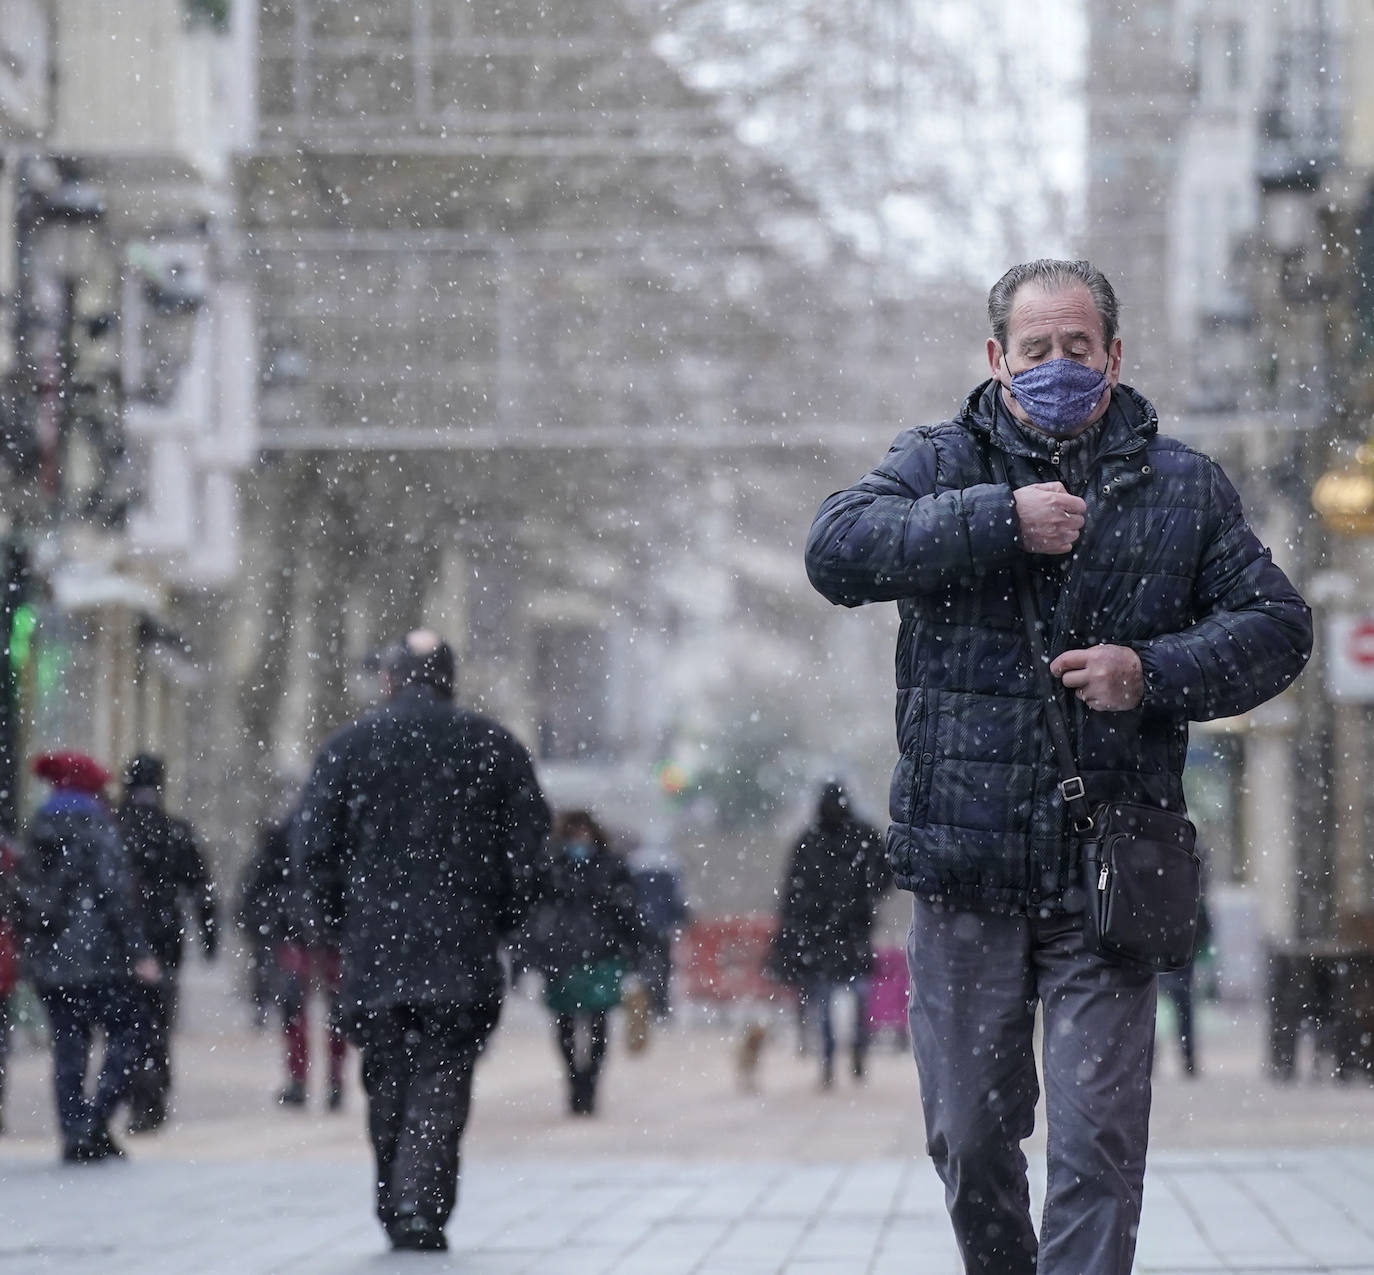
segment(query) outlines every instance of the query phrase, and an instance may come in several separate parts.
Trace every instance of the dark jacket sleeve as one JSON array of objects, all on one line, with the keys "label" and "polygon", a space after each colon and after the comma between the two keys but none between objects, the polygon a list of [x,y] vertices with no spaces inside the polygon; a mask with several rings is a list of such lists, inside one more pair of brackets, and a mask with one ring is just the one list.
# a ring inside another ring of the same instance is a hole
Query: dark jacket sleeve
[{"label": "dark jacket sleeve", "polygon": [[812,585],[831,602],[847,606],[897,599],[931,591],[954,580],[1002,566],[1022,552],[1013,494],[1008,486],[989,484],[936,493],[937,443],[923,430],[911,430],[898,437],[883,462],[851,488],[828,496],[813,522],[806,547],[806,565]]},{"label": "dark jacket sleeve", "polygon": [[217,902],[212,880],[203,854],[191,826],[179,819],[175,825],[179,884],[195,915],[205,952],[211,957],[218,950]]},{"label": "dark jacket sleeve", "polygon": [[1312,651],[1311,611],[1245,521],[1237,493],[1218,465],[1211,463],[1213,521],[1194,586],[1194,607],[1199,619],[1185,630],[1135,644],[1145,677],[1144,710],[1200,721],[1245,713],[1282,691],[1299,675]]},{"label": "dark jacket sleeve", "polygon": [[503,937],[510,938],[521,930],[538,892],[538,866],[551,825],[551,813],[538,782],[530,755],[518,741],[507,736],[504,768],[506,777],[502,822],[506,872],[505,895],[499,917]]},{"label": "dark jacket sleeve", "polygon": [[346,841],[349,790],[346,748],[338,736],[322,750],[304,790],[300,806],[291,821],[289,834],[290,874],[285,889],[287,902],[284,908],[288,930],[312,946],[332,942],[342,925],[348,869],[348,847]]}]

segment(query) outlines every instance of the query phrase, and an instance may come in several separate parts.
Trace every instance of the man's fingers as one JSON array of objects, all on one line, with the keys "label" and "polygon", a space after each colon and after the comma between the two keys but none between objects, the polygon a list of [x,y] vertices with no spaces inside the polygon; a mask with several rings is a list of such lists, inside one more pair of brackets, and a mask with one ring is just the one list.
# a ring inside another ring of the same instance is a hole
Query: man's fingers
[{"label": "man's fingers", "polygon": [[1050,671],[1054,676],[1062,677],[1067,671],[1085,669],[1088,660],[1089,651],[1076,649],[1063,652],[1050,663]]}]

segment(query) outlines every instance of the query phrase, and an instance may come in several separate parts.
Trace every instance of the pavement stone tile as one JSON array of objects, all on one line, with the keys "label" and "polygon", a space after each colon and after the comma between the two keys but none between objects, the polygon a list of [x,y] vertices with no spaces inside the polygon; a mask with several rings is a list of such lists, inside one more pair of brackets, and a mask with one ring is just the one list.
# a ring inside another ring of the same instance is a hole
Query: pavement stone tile
[{"label": "pavement stone tile", "polygon": [[[898,1054],[875,1056],[866,1086],[824,1095],[816,1090],[814,1064],[782,1048],[766,1056],[759,1094],[738,1093],[731,1078],[729,1025],[678,1026],[657,1035],[648,1055],[612,1054],[597,1120],[573,1121],[563,1112],[557,1062],[538,1001],[515,998],[480,1078],[449,1255],[390,1255],[371,1211],[371,1164],[357,1088],[351,1085],[344,1113],[283,1112],[270,1101],[281,1056],[277,1037],[249,1033],[224,976],[192,966],[185,979],[176,1112],[169,1127],[154,1138],[130,1139],[128,1163],[77,1168],[56,1164],[48,1058],[22,1043],[11,1065],[0,1161],[0,1275],[381,1275],[462,1271],[467,1275],[954,1275],[960,1269],[938,1181],[923,1150],[914,1065]],[[1315,1078],[1275,1087],[1259,1071],[1264,1025],[1256,1011],[1205,1005],[1199,1020],[1205,1070],[1201,1080],[1183,1080],[1166,1058],[1156,1084],[1155,1129],[1136,1275],[1374,1275],[1374,1085],[1335,1086]],[[1043,1198],[1043,1129],[1027,1145],[1035,1200]]]}]

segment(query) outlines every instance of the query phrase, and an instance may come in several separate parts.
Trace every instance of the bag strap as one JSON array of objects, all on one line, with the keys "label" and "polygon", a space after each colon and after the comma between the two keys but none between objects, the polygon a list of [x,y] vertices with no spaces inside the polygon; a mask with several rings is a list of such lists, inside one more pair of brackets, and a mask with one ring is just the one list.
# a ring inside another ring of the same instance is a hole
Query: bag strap
[{"label": "bag strap", "polygon": [[[1045,714],[1054,752],[1061,776],[1059,790],[1073,821],[1075,831],[1083,833],[1092,832],[1094,823],[1070,737],[1067,722],[1059,696],[1059,691],[1049,670],[1049,658],[1045,648],[1040,616],[1034,589],[1024,558],[1016,557],[1011,564],[1011,572],[1031,652],[1034,677]],[[989,446],[989,458],[996,477],[1007,486],[1011,484],[1004,454],[994,446]]]}]

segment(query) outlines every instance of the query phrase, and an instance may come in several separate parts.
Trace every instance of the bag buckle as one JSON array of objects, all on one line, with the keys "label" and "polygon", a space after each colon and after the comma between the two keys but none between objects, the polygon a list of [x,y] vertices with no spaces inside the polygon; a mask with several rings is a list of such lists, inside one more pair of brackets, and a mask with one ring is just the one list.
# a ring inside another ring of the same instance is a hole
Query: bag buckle
[{"label": "bag buckle", "polygon": [[1085,786],[1081,776],[1074,776],[1062,781],[1059,785],[1060,792],[1067,803],[1085,797]]}]

